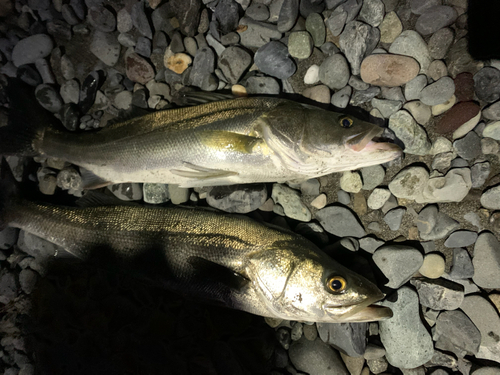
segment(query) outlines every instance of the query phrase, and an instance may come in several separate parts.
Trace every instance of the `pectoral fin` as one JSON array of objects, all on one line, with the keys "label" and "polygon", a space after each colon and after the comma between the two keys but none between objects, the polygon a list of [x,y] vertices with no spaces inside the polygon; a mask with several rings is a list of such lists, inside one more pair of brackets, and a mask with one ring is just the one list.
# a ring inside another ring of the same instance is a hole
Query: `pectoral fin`
[{"label": "pectoral fin", "polygon": [[198,135],[202,143],[211,148],[222,151],[233,151],[248,154],[252,153],[255,146],[263,142],[262,138],[255,137],[232,132],[212,130],[210,131],[204,131],[199,133]]},{"label": "pectoral fin", "polygon": [[226,267],[200,257],[194,256],[188,257],[188,262],[195,270],[197,275],[203,279],[221,283],[226,286],[234,290],[240,290],[249,283],[248,279],[242,275]]},{"label": "pectoral fin", "polygon": [[181,170],[175,169],[170,171],[171,173],[182,177],[191,178],[202,180],[208,179],[228,177],[231,176],[238,175],[238,173],[233,171],[228,171],[216,169],[208,168],[196,165],[188,162],[183,162],[184,167],[191,169],[189,170]]}]

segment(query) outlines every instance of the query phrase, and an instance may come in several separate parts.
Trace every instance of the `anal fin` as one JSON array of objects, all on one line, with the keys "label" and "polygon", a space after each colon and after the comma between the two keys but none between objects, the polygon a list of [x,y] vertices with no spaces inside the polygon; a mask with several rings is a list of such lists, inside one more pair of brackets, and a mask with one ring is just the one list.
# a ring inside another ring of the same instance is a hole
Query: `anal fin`
[{"label": "anal fin", "polygon": [[170,171],[171,173],[182,177],[198,179],[202,180],[214,178],[220,178],[238,175],[238,172],[221,170],[217,169],[208,168],[200,166],[187,162],[183,162],[183,166],[192,170],[183,170],[175,169]]},{"label": "anal fin", "polygon": [[95,189],[108,186],[113,184],[113,182],[109,181],[106,180],[98,176],[92,172],[82,167],[80,167],[80,173],[82,178],[83,188],[86,189]]}]

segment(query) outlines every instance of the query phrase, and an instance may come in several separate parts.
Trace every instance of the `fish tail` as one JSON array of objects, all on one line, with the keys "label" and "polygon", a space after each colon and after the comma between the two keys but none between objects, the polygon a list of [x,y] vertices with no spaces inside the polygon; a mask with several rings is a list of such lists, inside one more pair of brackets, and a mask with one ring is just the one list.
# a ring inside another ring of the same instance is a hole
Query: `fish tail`
[{"label": "fish tail", "polygon": [[0,128],[0,155],[34,156],[39,154],[39,149],[45,129],[55,120],[38,102],[31,87],[30,87],[18,79],[9,79],[7,90],[7,95],[10,101],[10,105],[8,125]]},{"label": "fish tail", "polygon": [[5,158],[2,158],[0,169],[0,230],[2,230],[13,220],[13,215],[16,211],[15,207],[20,198],[19,185],[15,179]]}]

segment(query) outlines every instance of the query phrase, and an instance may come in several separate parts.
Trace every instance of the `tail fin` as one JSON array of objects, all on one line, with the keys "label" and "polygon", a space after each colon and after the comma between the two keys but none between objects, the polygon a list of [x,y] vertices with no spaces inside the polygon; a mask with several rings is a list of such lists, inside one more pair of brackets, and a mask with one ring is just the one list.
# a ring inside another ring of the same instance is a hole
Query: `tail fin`
[{"label": "tail fin", "polygon": [[8,125],[0,128],[0,155],[34,156],[38,154],[38,148],[44,133],[45,128],[54,120],[53,116],[43,109],[36,99],[32,88],[31,88],[19,79],[9,79],[7,90],[7,94],[10,100],[10,105]]},{"label": "tail fin", "polygon": [[2,230],[9,224],[10,220],[10,213],[14,211],[14,207],[19,199],[20,194],[17,181],[15,179],[5,158],[2,158],[1,162],[0,171],[0,230]]}]

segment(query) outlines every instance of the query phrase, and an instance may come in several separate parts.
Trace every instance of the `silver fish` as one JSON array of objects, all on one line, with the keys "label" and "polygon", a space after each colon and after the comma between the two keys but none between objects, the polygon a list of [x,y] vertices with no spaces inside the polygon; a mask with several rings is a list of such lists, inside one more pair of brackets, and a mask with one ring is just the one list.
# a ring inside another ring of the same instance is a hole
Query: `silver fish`
[{"label": "silver fish", "polygon": [[[43,155],[64,160],[81,167],[85,188],[94,188],[122,182],[143,182],[176,184],[182,187],[208,186],[263,182],[277,182],[304,180],[336,172],[356,169],[393,160],[401,155],[401,150],[396,144],[372,141],[383,131],[380,127],[351,116],[280,98],[264,97],[251,97],[212,101],[200,105],[160,111],[108,126],[98,131],[75,133],[56,129],[54,118],[47,118],[35,110],[38,106],[34,100],[28,103],[16,85],[11,85],[11,125],[0,129],[0,155]],[[205,100],[226,98],[216,94],[205,93],[197,95]]]},{"label": "silver fish", "polygon": [[17,198],[14,191],[5,184],[0,183],[0,230],[7,225],[19,228],[63,247],[73,255],[84,260],[96,259],[120,266],[159,285],[201,301],[208,300],[227,307],[266,317],[313,322],[359,322],[380,320],[393,316],[389,308],[371,305],[385,296],[372,282],[342,266],[303,237],[286,230],[267,226],[245,217],[198,209],[126,206],[66,207],[37,203]]}]

